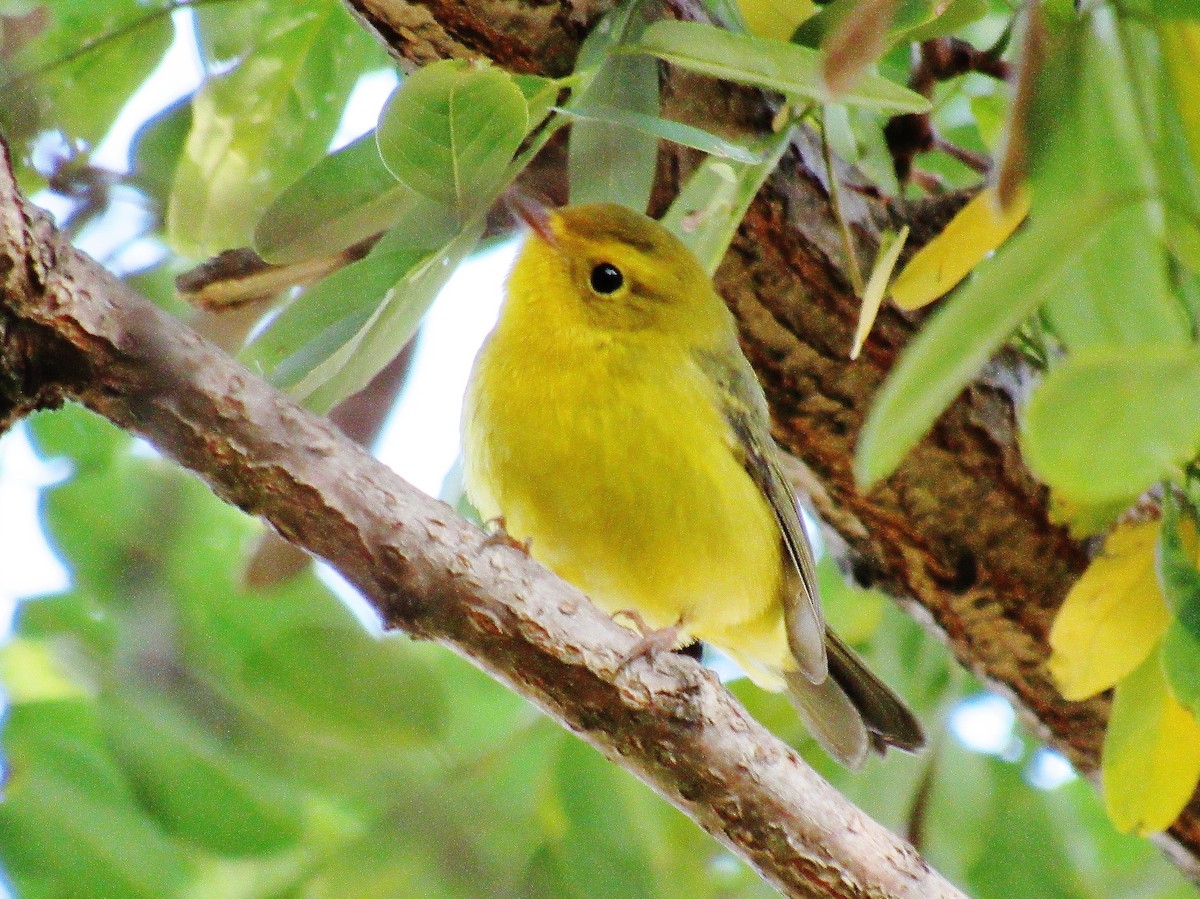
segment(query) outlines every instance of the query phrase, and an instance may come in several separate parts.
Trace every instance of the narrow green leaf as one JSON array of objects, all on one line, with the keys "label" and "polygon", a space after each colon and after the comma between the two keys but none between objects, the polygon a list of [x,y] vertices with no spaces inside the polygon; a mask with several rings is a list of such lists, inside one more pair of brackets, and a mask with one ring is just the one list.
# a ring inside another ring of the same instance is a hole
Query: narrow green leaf
[{"label": "narrow green leaf", "polygon": [[384,163],[397,179],[421,195],[456,209],[463,222],[491,202],[504,183],[507,166],[527,132],[529,110],[522,91],[502,69],[445,59],[418,70],[399,86],[381,112],[376,139]]},{"label": "narrow green leaf", "polygon": [[855,466],[856,479],[865,487],[890,474],[959,392],[1024,319],[1038,307],[1070,264],[1085,251],[1111,213],[1113,203],[1106,201],[1074,208],[1061,218],[1044,217],[1033,220],[990,259],[980,265],[971,281],[948,299],[903,353],[871,408],[859,438]]},{"label": "narrow green leaf", "polygon": [[[1191,325],[1183,305],[1175,298],[1169,279],[1166,254],[1158,232],[1158,204],[1138,203],[1117,211],[1100,231],[1091,246],[1076,259],[1046,299],[1045,309],[1054,333],[1071,352],[1092,346],[1141,343],[1182,344],[1191,340]],[[1134,270],[1139,277],[1129,277]]]},{"label": "narrow green leaf", "polygon": [[274,320],[243,352],[242,357],[248,366],[264,371],[277,386],[285,389],[294,385],[317,366],[332,356],[356,334],[379,306],[389,290],[415,265],[428,255],[428,251],[418,249],[388,253],[375,253],[336,272],[304,292]]},{"label": "narrow green leaf", "polygon": [[[1158,580],[1166,603],[1180,624],[1200,639],[1200,571],[1197,567],[1195,539],[1186,542],[1180,528],[1180,504],[1169,484],[1163,486],[1162,521],[1156,555]],[[1192,534],[1196,534],[1196,520],[1192,510],[1186,506],[1184,511]]]},{"label": "narrow green leaf", "polygon": [[[569,141],[569,195],[572,203],[615,202],[643,212],[647,207],[656,172],[659,136],[628,121],[620,122],[584,116],[573,121]],[[658,62],[648,57],[616,54],[615,49],[640,35],[645,26],[646,18],[642,3],[633,0],[616,8],[597,25],[584,43],[576,63],[576,73],[582,80],[566,107],[571,111],[581,106],[620,110],[652,120],[660,113]]]},{"label": "narrow green leaf", "polygon": [[466,256],[474,249],[483,230],[482,216],[436,252],[426,256],[404,274],[360,328],[329,361],[314,369],[291,388],[292,394],[302,399],[309,408],[322,412],[327,411],[343,399],[364,387],[403,347],[414,334],[422,318],[440,290]]},{"label": "narrow green leaf", "polygon": [[1138,494],[1157,481],[1175,477],[1200,448],[1200,347],[1140,345],[1126,348],[1098,347],[1078,353],[1055,368],[1031,398],[1022,424],[1021,445],[1025,459],[1038,477],[1070,498],[1089,504]]},{"label": "narrow green leaf", "polygon": [[1190,323],[1170,284],[1167,255],[1162,240],[1163,206],[1179,205],[1169,197],[1182,194],[1187,163],[1177,158],[1155,165],[1167,147],[1162,138],[1171,131],[1160,121],[1161,103],[1152,99],[1167,92],[1157,47],[1147,29],[1133,30],[1114,23],[1108,10],[1097,7],[1059,36],[1038,87],[1032,144],[1035,149],[1031,174],[1036,209],[1066,208],[1087,196],[1145,196],[1147,201],[1119,211],[1048,297],[1045,306],[1054,332],[1071,351],[1102,343],[1185,342],[1191,339]]},{"label": "narrow green leaf", "polygon": [[990,7],[988,0],[953,0],[942,13],[926,23],[915,26],[903,33],[903,40],[916,43],[950,35],[988,15]]},{"label": "narrow green leaf", "polygon": [[[826,103],[835,101],[824,84],[821,73],[821,54],[816,50],[781,41],[728,32],[715,27],[698,23],[664,21],[652,24],[629,50],[651,54],[682,68],[723,79],[779,91],[794,99]],[[865,76],[847,93],[836,98],[837,102],[896,112],[927,112],[930,108],[929,100],[916,93],[878,76]]]},{"label": "narrow green leaf", "polygon": [[762,156],[743,145],[732,142],[705,130],[656,116],[615,107],[581,105],[577,107],[558,108],[554,111],[578,121],[588,121],[628,127],[648,135],[700,150],[712,156],[748,163],[761,162]]},{"label": "narrow green leaf", "polygon": [[1152,0],[1152,7],[1155,15],[1164,18],[1171,18],[1200,20],[1200,4],[1193,0]]},{"label": "narrow green leaf", "polygon": [[1176,620],[1168,628],[1161,645],[1161,661],[1164,675],[1176,700],[1194,715],[1200,717],[1200,637]]},{"label": "narrow green leaf", "polygon": [[266,211],[254,232],[254,247],[266,261],[279,264],[296,262],[335,252],[374,234],[386,230],[402,216],[420,213],[417,194],[395,179],[382,162],[373,131],[320,161],[283,192]]},{"label": "narrow green leaf", "polygon": [[715,272],[749,206],[762,184],[774,169],[790,141],[791,129],[784,129],[762,139],[749,149],[761,155],[761,161],[751,164],[711,157],[705,160],[690,177],[662,220],[694,253],[710,274]]},{"label": "narrow green leaf", "polygon": [[[246,364],[267,374],[273,383],[304,398],[352,361],[365,335],[395,301],[396,289],[431,264],[459,234],[455,213],[439,203],[409,192],[411,203],[402,219],[387,232],[365,258],[342,268],[306,290],[259,334],[241,355]],[[418,316],[412,323],[413,329],[432,297],[426,296],[410,308]],[[381,368],[401,348],[406,337],[379,364]]]}]

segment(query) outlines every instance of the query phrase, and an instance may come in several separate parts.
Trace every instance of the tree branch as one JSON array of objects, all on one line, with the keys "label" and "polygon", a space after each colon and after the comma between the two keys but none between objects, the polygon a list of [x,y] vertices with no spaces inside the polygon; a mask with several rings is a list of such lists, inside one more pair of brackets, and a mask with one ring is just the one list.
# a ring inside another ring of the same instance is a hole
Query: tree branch
[{"label": "tree branch", "polygon": [[931,869],[911,847],[850,804],[786,746],[750,717],[711,674],[689,659],[670,655],[618,671],[636,637],[593,607],[581,594],[505,543],[492,540],[444,506],[404,482],[323,419],[304,411],[213,346],[139,296],[70,244],[18,193],[5,147],[0,168],[0,421],[73,398],[152,443],[168,456],[199,473],[223,499],[270,521],[283,535],[324,558],[368,597],[388,625],[447,645],[517,691],[666,797],[790,896],[931,899],[963,895]]},{"label": "tree branch", "polygon": [[[1028,377],[1010,359],[1003,360],[961,395],[894,475],[865,495],[854,482],[851,463],[857,435],[875,394],[920,319],[884,308],[858,362],[847,359],[860,304],[847,285],[838,227],[831,214],[819,143],[803,133],[752,205],[715,280],[740,321],[743,344],[771,400],[778,440],[807,465],[814,502],[825,519],[847,542],[857,580],[884,588],[937,624],[960,662],[1012,697],[1034,730],[1087,774],[1096,775],[1109,703],[1107,695],[1076,704],[1061,698],[1046,668],[1048,629],[1066,594],[1088,562],[1085,549],[1047,519],[1047,491],[1026,471],[1017,449],[1015,411]],[[420,63],[434,56],[487,57],[515,71],[562,75],[570,68],[582,36],[613,5],[611,0],[563,0],[548,5],[510,0],[343,0],[401,59]],[[663,86],[664,115],[740,138],[769,130],[776,102],[763,93],[669,70]],[[843,191],[845,210],[865,258],[872,258],[882,228],[910,224],[914,250],[935,234],[962,198],[948,197],[908,205],[888,200],[843,172],[857,190]],[[1160,843],[1186,874],[1200,879],[1200,802],[1195,798]],[[661,209],[695,166],[695,154],[663,143],[654,205]]]}]

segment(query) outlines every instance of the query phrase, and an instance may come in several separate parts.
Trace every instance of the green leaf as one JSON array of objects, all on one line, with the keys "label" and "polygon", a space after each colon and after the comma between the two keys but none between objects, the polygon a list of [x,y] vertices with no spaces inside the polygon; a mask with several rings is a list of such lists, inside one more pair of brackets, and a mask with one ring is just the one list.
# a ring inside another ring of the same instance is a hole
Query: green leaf
[{"label": "green leaf", "polygon": [[1177,159],[1157,173],[1153,141],[1160,143],[1165,128],[1158,124],[1158,105],[1142,101],[1143,95],[1163,94],[1166,86],[1161,79],[1130,79],[1129,71],[1157,74],[1158,48],[1144,47],[1131,29],[1113,28],[1108,16],[1098,9],[1064,31],[1039,82],[1032,139],[1034,217],[1044,210],[1066,209],[1088,196],[1144,196],[1148,201],[1119,210],[1047,298],[1046,310],[1054,331],[1071,351],[1102,343],[1189,342],[1191,325],[1171,287],[1162,235],[1163,193],[1184,180]]},{"label": "green leaf", "polygon": [[1034,219],[991,258],[978,267],[972,280],[948,299],[905,350],[871,408],[859,438],[854,475],[864,487],[888,475],[933,424],[937,417],[1024,319],[1037,308],[1071,264],[1090,244],[1111,213],[1111,202],[1107,200],[1078,205],[1062,216]]},{"label": "green leaf", "polygon": [[[378,320],[396,287],[424,268],[456,238],[455,214],[438,203],[401,188],[408,194],[409,210],[372,249],[365,258],[340,269],[306,290],[259,334],[243,352],[246,363],[265,371],[276,386],[292,389],[318,369],[331,378],[353,355],[370,323]],[[418,321],[425,307],[415,309]],[[299,224],[299,204],[295,221]]]},{"label": "green leaf", "polygon": [[659,135],[635,124],[639,116],[642,121],[655,119],[659,112],[659,77],[657,61],[643,56],[619,55],[613,51],[642,33],[646,19],[643,4],[634,0],[616,8],[591,31],[576,60],[576,72],[583,82],[573,93],[567,108],[572,111],[580,106],[623,111],[630,117],[623,121],[592,117],[576,118],[571,127],[568,158],[569,194],[572,203],[617,202],[639,211],[646,211],[656,172]]},{"label": "green leaf", "polygon": [[1152,0],[1152,6],[1155,15],[1164,18],[1177,18],[1181,19],[1188,18],[1194,20],[1200,19],[1200,4],[1193,0]]},{"label": "green leaf", "polygon": [[[1158,41],[1148,46],[1143,41],[1136,47],[1138,67],[1152,71],[1161,68],[1163,72],[1157,90],[1150,92],[1152,103],[1151,113],[1161,126],[1153,130],[1155,157],[1166,206],[1167,239],[1173,251],[1195,271],[1200,271],[1200,90],[1195,73],[1200,61],[1200,22],[1169,21],[1158,22],[1157,33]],[[1200,19],[1200,3],[1194,3],[1193,11]],[[1163,89],[1162,81],[1166,81],[1170,89]]]},{"label": "green leaf", "polygon": [[429,255],[418,248],[387,253],[374,253],[334,273],[303,293],[246,348],[243,357],[248,365],[262,367],[276,386],[287,388],[295,385],[316,368],[330,359],[352,340],[380,307],[388,292],[415,266]]},{"label": "green leaf", "polygon": [[[779,91],[798,101],[833,102],[821,75],[821,54],[815,50],[786,42],[728,32],[705,24],[663,21],[650,26],[631,50],[648,53],[686,69],[719,78]],[[930,108],[929,100],[916,93],[878,76],[864,76],[851,90],[837,98],[838,102],[894,112],[927,112]]]},{"label": "green leaf", "polygon": [[218,854],[249,855],[275,851],[300,839],[302,815],[299,797],[237,751],[237,744],[222,732],[237,731],[237,722],[222,719],[222,710],[212,696],[201,706],[191,709],[178,696],[127,683],[102,701],[99,711],[115,754],[121,761],[150,815],[171,833]]},{"label": "green leaf", "polygon": [[1091,504],[1138,494],[1157,481],[1173,477],[1200,450],[1200,348],[1148,345],[1123,348],[1099,347],[1076,354],[1054,369],[1030,400],[1022,425],[1021,444],[1025,459],[1038,477],[1072,499]]},{"label": "green leaf", "polygon": [[[239,685],[259,708],[269,707],[279,726],[302,733],[320,733],[335,736],[353,747],[375,745],[393,747],[424,743],[437,736],[447,712],[441,684],[426,665],[405,650],[406,641],[398,637],[374,637],[359,627],[332,628],[313,624],[302,624],[284,629],[243,658]],[[314,669],[324,672],[318,679],[311,676]]]},{"label": "green leaf", "polygon": [[1183,344],[1191,341],[1191,325],[1184,307],[1175,296],[1169,281],[1166,254],[1155,225],[1159,212],[1153,204],[1140,203],[1116,212],[1096,237],[1094,243],[1071,264],[1045,301],[1045,309],[1053,331],[1070,351],[1078,351],[1091,346],[1140,343]]},{"label": "green leaf", "polygon": [[[318,0],[299,0],[285,6],[269,6],[270,13],[252,26],[253,44],[247,48],[234,28],[228,38],[216,38],[216,31],[230,28],[228,19],[218,20],[225,29],[209,28],[202,33],[218,48],[238,51],[238,64],[225,73],[208,78],[193,100],[194,121],[184,154],[177,169],[167,217],[168,240],[183,255],[201,256],[250,243],[255,225],[265,209],[283,189],[323,156],[337,127],[346,98],[365,68],[379,66],[379,49],[339,6]],[[223,40],[237,42],[229,49],[220,45]],[[251,11],[261,4],[246,4]]]},{"label": "green leaf", "polygon": [[32,137],[41,128],[60,129],[69,140],[81,139],[92,146],[100,142],[127,101],[158,64],[170,44],[173,30],[167,10],[150,8],[137,0],[111,0],[103,3],[59,2],[45,5],[52,18],[48,29],[20,50],[14,68],[18,76],[0,86],[0,109],[19,108],[33,99],[37,103],[40,122],[31,120],[7,138]]},{"label": "green leaf", "polygon": [[[186,854],[170,842],[160,827],[144,815],[127,783],[105,747],[93,713],[84,702],[57,702],[23,704],[8,711],[4,729],[5,765],[8,772],[4,802],[0,804],[0,859],[21,895],[155,897],[181,894],[191,871]],[[36,891],[38,883],[48,888],[42,894]]]},{"label": "green leaf", "polygon": [[1162,640],[1161,653],[1163,671],[1174,697],[1194,715],[1200,715],[1200,637],[1180,622],[1175,620],[1169,627]]},{"label": "green leaf", "polygon": [[692,174],[662,220],[662,224],[675,233],[694,253],[710,274],[715,272],[747,209],[763,183],[774,169],[790,142],[791,129],[785,129],[761,139],[749,149],[761,155],[761,161],[751,164],[709,157]]},{"label": "green leaf", "polygon": [[376,141],[384,163],[397,179],[422,196],[456,209],[462,222],[489,205],[506,180],[508,164],[525,136],[528,124],[528,105],[520,89],[506,72],[461,61],[445,60],[428,65],[407,78],[396,90],[380,115]]},{"label": "green leaf", "polygon": [[166,108],[145,122],[134,135],[131,144],[131,181],[141,190],[164,206],[168,200],[179,159],[184,150],[193,119],[192,114],[191,97],[186,97]]},{"label": "green leaf", "polygon": [[512,80],[526,99],[528,128],[532,132],[550,114],[555,104],[562,85],[558,80],[539,76],[524,74],[512,74]]},{"label": "green leaf", "polygon": [[426,214],[428,202],[394,178],[382,162],[373,131],[318,162],[278,196],[257,224],[254,234],[254,247],[266,261],[278,264],[293,263],[335,252],[389,228],[404,216]]},{"label": "green leaf", "polygon": [[[384,295],[382,301],[373,305],[357,330],[323,361],[307,370],[303,378],[290,384],[290,392],[315,411],[326,412],[343,399],[363,388],[403,347],[415,333],[421,319],[456,268],[475,247],[483,230],[483,222],[480,218],[440,248],[417,259]],[[295,371],[288,359],[280,366],[290,380]],[[386,235],[378,247],[383,256],[392,244]],[[397,229],[411,227],[415,222],[398,225]]]},{"label": "green leaf", "polygon": [[989,3],[985,0],[953,0],[942,13],[926,23],[907,30],[902,36],[904,41],[917,43],[953,34],[987,15],[989,11]]},{"label": "green leaf", "polygon": [[762,157],[744,145],[728,141],[710,132],[681,123],[621,108],[582,105],[577,107],[559,108],[555,111],[577,121],[585,121],[625,126],[648,135],[700,150],[710,155],[746,163],[760,162]]},{"label": "green leaf", "polygon": [[1197,567],[1197,524],[1194,511],[1189,506],[1184,506],[1185,517],[1181,522],[1179,501],[1170,485],[1164,485],[1162,501],[1162,518],[1156,557],[1158,581],[1165,601],[1180,624],[1200,639],[1200,571]]},{"label": "green leaf", "polygon": [[629,899],[660,896],[651,873],[652,867],[643,840],[627,838],[620,828],[614,829],[610,824],[615,820],[630,822],[641,820],[648,801],[657,801],[625,772],[610,764],[592,748],[579,740],[569,737],[561,740],[561,750],[555,770],[555,796],[566,828],[553,850],[560,860],[559,871],[580,895],[595,899]]}]

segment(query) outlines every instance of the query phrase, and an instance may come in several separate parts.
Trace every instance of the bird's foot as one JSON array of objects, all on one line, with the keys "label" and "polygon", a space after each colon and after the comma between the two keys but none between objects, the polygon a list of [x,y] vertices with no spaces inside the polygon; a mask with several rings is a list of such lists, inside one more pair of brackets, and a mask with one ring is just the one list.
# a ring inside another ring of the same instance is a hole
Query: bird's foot
[{"label": "bird's foot", "polygon": [[614,613],[613,618],[625,618],[632,622],[641,635],[639,639],[618,665],[617,672],[621,672],[636,660],[653,655],[659,652],[672,652],[678,644],[682,629],[682,621],[665,628],[653,629],[649,627],[640,613],[632,609],[625,609]]},{"label": "bird's foot", "polygon": [[504,545],[517,550],[527,556],[531,554],[532,538],[520,540],[512,536],[507,530],[504,516],[497,516],[484,523],[483,528],[485,532],[485,546]]}]

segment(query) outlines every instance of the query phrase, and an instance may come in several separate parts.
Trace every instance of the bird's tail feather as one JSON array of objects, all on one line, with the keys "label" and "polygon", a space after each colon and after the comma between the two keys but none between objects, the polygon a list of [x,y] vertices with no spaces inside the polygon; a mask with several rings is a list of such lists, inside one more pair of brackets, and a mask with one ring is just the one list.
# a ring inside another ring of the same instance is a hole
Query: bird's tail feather
[{"label": "bird's tail feather", "polygon": [[827,752],[851,768],[860,768],[870,750],[883,754],[889,745],[909,751],[920,750],[925,741],[920,723],[900,698],[870,670],[848,646],[831,631],[826,631],[826,645],[829,662],[829,676],[821,684],[814,684],[798,671],[785,673],[788,695],[810,733]]}]

